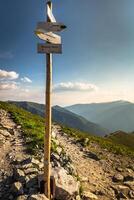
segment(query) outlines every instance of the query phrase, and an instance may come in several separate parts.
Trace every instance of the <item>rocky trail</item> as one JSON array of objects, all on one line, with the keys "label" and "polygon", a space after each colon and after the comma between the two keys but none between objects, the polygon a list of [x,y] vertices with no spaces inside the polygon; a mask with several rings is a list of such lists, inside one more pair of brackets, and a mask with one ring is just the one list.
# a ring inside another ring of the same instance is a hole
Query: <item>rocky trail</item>
[{"label": "rocky trail", "polygon": [[[55,181],[56,194],[53,194],[54,199],[61,200],[96,200],[94,199],[103,200],[116,200],[127,199],[129,200],[134,199],[134,165],[132,159],[111,153],[94,143],[90,143],[89,147],[84,147],[73,138],[70,137],[62,131],[61,127],[54,124],[52,134],[52,139],[57,145],[56,151],[51,153],[52,176],[54,177]],[[40,176],[42,179],[43,167],[43,153],[40,149],[38,155],[32,155],[28,154],[25,139],[22,133],[21,126],[14,123],[11,115],[4,110],[0,109],[0,200],[15,200],[13,199],[22,200],[40,200],[42,199],[47,200],[42,193],[40,195],[39,180]]]},{"label": "rocky trail", "polygon": [[102,150],[99,145],[93,143],[87,148],[83,147],[80,143],[78,143],[72,138],[71,138],[61,130],[60,126],[57,126],[55,132],[57,129],[57,137],[61,144],[64,148],[65,152],[71,157],[72,163],[78,174],[80,178],[85,196],[90,199],[108,200],[121,199],[134,199],[134,167],[133,160],[128,158],[113,154],[109,152],[105,149]]}]

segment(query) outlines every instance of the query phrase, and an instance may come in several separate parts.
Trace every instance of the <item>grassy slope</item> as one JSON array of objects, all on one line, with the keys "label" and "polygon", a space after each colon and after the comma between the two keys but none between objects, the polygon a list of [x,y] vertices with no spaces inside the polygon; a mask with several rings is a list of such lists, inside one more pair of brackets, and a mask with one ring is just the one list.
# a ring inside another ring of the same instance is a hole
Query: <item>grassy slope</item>
[{"label": "grassy slope", "polygon": [[44,126],[45,122],[43,118],[37,115],[32,114],[29,112],[17,107],[14,105],[8,103],[2,102],[0,102],[0,108],[4,109],[11,113],[12,116],[14,120],[17,124],[20,124],[24,133],[24,135],[26,139],[26,143],[29,144],[28,147],[28,148],[32,150],[36,148],[37,143],[39,147],[42,147],[43,145],[43,136],[45,131],[45,127]]},{"label": "grassy slope", "polygon": [[[44,126],[45,122],[43,118],[37,115],[32,114],[29,112],[17,107],[14,105],[8,103],[2,102],[0,102],[0,108],[7,110],[9,112],[10,112],[16,123],[21,125],[23,130],[26,141],[29,145],[28,146],[30,150],[36,149],[36,146],[43,147],[43,140],[44,136],[45,128]],[[99,137],[87,134],[71,128],[63,127],[62,126],[62,130],[69,135],[73,137],[84,145],[88,145],[88,143],[93,142],[97,143],[102,146],[100,147],[106,148],[110,151],[111,151],[117,154],[128,155],[134,156],[134,150],[131,146],[127,147],[121,144],[122,145],[116,143],[113,139]],[[89,140],[89,142],[85,144],[86,138],[90,139]],[[55,145],[53,142],[52,144],[53,150]],[[134,145],[134,140],[133,143]]]},{"label": "grassy slope", "polygon": [[[81,132],[74,129],[69,128],[65,127],[62,127],[62,129],[64,132],[72,137],[73,137],[84,146],[88,146],[90,142],[96,143],[100,145],[102,148],[106,149],[111,152],[116,153],[114,154],[126,155],[134,157],[134,147],[133,149],[134,144],[134,140],[132,141],[133,145],[131,146],[126,144],[120,143],[115,140],[115,137],[114,139],[110,138],[111,139],[107,138],[104,138],[96,136],[90,135],[86,133]],[[122,140],[123,142],[123,137]],[[88,141],[87,139],[88,137]]]}]

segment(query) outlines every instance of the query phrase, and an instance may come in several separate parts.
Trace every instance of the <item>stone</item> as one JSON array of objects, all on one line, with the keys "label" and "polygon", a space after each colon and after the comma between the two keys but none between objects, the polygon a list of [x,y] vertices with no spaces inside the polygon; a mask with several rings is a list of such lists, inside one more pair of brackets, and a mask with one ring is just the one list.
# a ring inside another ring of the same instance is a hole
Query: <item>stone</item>
[{"label": "stone", "polygon": [[38,160],[34,158],[31,159],[31,163],[33,163],[33,164],[38,166],[39,162],[40,164],[39,160]]},{"label": "stone", "polygon": [[134,176],[129,175],[124,177],[124,181],[134,181]]},{"label": "stone", "polygon": [[58,160],[59,161],[60,160],[60,156],[58,154],[54,153],[52,153],[51,156],[52,162],[54,160]]},{"label": "stone", "polygon": [[22,195],[18,197],[17,200],[27,200],[28,196],[26,195]]},{"label": "stone", "polygon": [[56,136],[56,132],[54,131],[52,131],[52,138],[54,138],[55,140]]},{"label": "stone", "polygon": [[25,169],[24,171],[26,175],[31,174],[33,174],[38,173],[38,169],[36,168],[27,168],[29,169]]},{"label": "stone", "polygon": [[11,137],[11,134],[6,130],[2,130],[1,128],[0,133],[1,134],[5,137]]},{"label": "stone", "polygon": [[118,186],[114,186],[114,187],[116,194],[119,194],[127,196],[129,192],[129,188],[127,186],[121,185],[116,185]]},{"label": "stone", "polygon": [[13,184],[11,188],[11,190],[14,194],[19,195],[23,194],[23,187],[22,183],[18,182],[17,182],[13,183]]},{"label": "stone", "polygon": [[123,172],[123,169],[119,167],[118,167],[115,169],[119,172]]},{"label": "stone", "polygon": [[96,195],[88,191],[89,192],[83,192],[82,196],[83,198],[81,199],[86,200],[97,200],[98,198]]},{"label": "stone", "polygon": [[123,182],[124,178],[123,175],[119,174],[115,174],[113,177],[113,182]]},{"label": "stone", "polygon": [[133,191],[134,189],[134,181],[126,181],[128,182],[124,182],[124,184],[131,188]]},{"label": "stone", "polygon": [[72,176],[67,174],[66,170],[65,169],[60,167],[55,167],[57,168],[52,169],[52,177],[54,178],[55,182],[55,198],[59,200],[68,200],[72,198],[76,198],[76,197],[79,193],[79,189],[80,185],[78,181]]},{"label": "stone", "polygon": [[131,190],[129,193],[129,197],[132,199],[134,199],[134,191]]},{"label": "stone", "polygon": [[27,199],[30,200],[48,200],[48,198],[43,194],[39,194],[37,195],[32,195]]},{"label": "stone", "polygon": [[56,149],[58,155],[61,155],[62,152],[62,148],[58,146]]},{"label": "stone", "polygon": [[23,171],[19,169],[15,169],[14,174],[14,176],[15,180],[23,182],[25,179],[25,175]]},{"label": "stone", "polygon": [[26,183],[26,188],[30,188],[38,184],[38,177],[34,174],[32,174],[28,176]]}]

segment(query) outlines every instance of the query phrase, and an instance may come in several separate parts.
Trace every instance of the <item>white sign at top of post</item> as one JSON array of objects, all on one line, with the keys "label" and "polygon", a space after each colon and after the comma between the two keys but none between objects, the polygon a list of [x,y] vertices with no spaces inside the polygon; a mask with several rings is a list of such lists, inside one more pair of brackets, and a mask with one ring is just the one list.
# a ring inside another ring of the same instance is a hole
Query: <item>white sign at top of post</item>
[{"label": "white sign at top of post", "polygon": [[56,20],[48,4],[47,5],[47,15],[50,21],[52,22],[56,22]]}]

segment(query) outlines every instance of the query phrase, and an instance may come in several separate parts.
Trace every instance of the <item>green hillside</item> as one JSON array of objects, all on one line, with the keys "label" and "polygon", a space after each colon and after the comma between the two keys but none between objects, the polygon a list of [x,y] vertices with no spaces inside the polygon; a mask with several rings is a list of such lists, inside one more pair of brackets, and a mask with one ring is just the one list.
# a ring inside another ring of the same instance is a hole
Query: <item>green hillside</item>
[{"label": "green hillside", "polygon": [[118,131],[114,133],[113,133],[108,136],[108,138],[117,144],[121,144],[126,146],[133,150],[134,152],[134,133],[126,133],[122,131]]},{"label": "green hillside", "polygon": [[[59,106],[54,106],[52,109],[52,115],[53,121],[54,121],[65,126],[68,126],[85,132],[90,133],[101,136],[103,136],[110,132],[106,129],[97,124],[93,123],[89,121],[83,117],[80,116],[65,109]],[[33,113],[33,114],[37,114],[43,117],[44,117],[45,113],[45,105],[31,102],[11,102],[11,103],[27,110]]]},{"label": "green hillside", "polygon": [[[30,151],[33,151],[43,147],[43,142],[45,129],[44,128],[45,120],[41,117],[37,115],[32,114],[29,112],[21,108],[19,108],[12,104],[3,102],[0,102],[0,109],[2,109],[7,110],[10,114],[11,112],[12,117],[17,124],[21,125],[26,142]],[[123,135],[121,140],[118,139],[118,143],[116,138],[116,140],[114,135],[110,138],[106,137],[104,138],[90,134],[85,133],[71,128],[63,127],[62,128],[63,132],[64,132],[70,136],[75,138],[77,143],[78,142],[82,144],[83,145],[87,145],[87,147],[89,143],[95,143],[100,145],[101,147],[117,154],[125,155],[134,156],[134,144],[133,133],[129,135],[130,134],[125,134]],[[126,138],[128,138],[128,143],[126,143]],[[131,145],[128,145],[129,141],[131,141]],[[54,150],[54,145],[52,142],[52,147]]]}]

